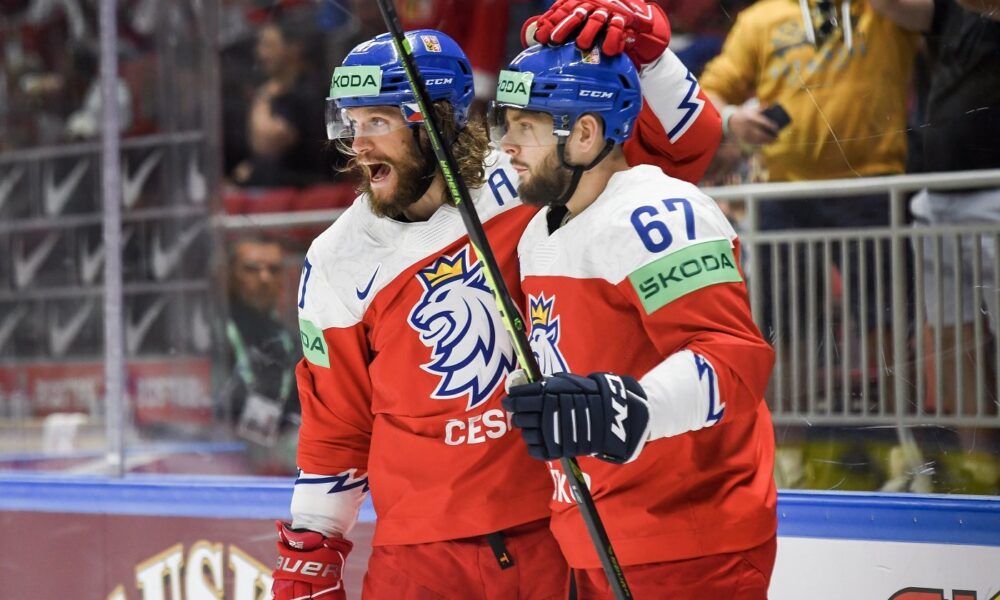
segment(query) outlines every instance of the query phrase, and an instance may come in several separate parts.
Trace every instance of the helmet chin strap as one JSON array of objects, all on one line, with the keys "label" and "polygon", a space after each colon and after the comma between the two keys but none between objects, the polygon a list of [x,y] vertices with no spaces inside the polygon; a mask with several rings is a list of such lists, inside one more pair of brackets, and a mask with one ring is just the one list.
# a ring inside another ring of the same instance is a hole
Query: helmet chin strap
[{"label": "helmet chin strap", "polygon": [[607,140],[603,148],[593,161],[586,166],[576,165],[572,165],[567,162],[565,155],[565,148],[567,137],[560,136],[558,140],[557,150],[558,156],[563,167],[572,170],[572,175],[570,181],[558,199],[551,203],[552,206],[565,206],[576,191],[578,185],[583,173],[593,168],[605,158],[614,147],[614,142],[611,140]]}]

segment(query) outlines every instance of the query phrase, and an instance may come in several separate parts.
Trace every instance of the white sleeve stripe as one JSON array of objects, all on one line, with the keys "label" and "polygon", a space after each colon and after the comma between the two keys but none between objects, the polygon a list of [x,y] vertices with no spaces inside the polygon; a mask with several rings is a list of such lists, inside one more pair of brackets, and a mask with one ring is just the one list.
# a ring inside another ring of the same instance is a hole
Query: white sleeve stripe
[{"label": "white sleeve stripe", "polygon": [[723,419],[725,406],[720,397],[715,369],[707,359],[689,350],[683,350],[670,356],[642,377],[640,384],[648,396],[650,420],[650,440],[673,436],[715,425]]},{"label": "white sleeve stripe", "polygon": [[326,536],[337,534],[347,537],[356,522],[361,505],[368,493],[367,476],[356,477],[356,469],[351,469],[338,475],[331,476],[301,473],[295,483],[291,504],[292,524],[293,528],[310,530],[319,532]]},{"label": "white sleeve stripe", "polygon": [[643,68],[640,79],[645,101],[661,123],[670,141],[675,144],[697,120],[705,104],[698,96],[700,89],[696,79],[673,52],[668,49],[657,61]]}]

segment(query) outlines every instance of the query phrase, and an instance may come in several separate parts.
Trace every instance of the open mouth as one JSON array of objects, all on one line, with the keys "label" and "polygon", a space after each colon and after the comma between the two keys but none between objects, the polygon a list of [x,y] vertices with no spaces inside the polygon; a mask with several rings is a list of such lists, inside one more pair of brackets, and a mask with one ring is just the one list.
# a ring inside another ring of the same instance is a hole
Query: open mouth
[{"label": "open mouth", "polygon": [[370,172],[370,179],[371,183],[376,184],[383,182],[388,178],[393,168],[387,163],[373,163],[368,165]]}]

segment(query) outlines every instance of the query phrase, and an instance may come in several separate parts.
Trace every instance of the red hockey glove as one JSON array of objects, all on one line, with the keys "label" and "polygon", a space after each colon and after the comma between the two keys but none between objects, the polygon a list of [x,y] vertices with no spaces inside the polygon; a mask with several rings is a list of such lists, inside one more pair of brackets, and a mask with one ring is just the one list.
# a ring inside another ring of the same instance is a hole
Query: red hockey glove
[{"label": "red hockey glove", "polygon": [[342,573],[345,560],[354,545],[349,540],[338,538],[328,538],[317,532],[292,530],[287,523],[276,522],[280,539],[277,544],[279,556],[277,566],[273,572],[272,597],[276,600],[291,600],[317,598],[324,600],[347,600],[342,581]]},{"label": "red hockey glove", "polygon": [[642,0],[557,0],[550,9],[541,15],[528,20],[522,28],[522,43],[527,46],[533,43],[550,44],[561,44],[573,39],[581,49],[588,50],[594,46],[602,34],[601,51],[608,55],[616,55],[625,52],[640,67],[656,60],[668,46],[671,34],[669,21],[661,7],[655,3]]}]

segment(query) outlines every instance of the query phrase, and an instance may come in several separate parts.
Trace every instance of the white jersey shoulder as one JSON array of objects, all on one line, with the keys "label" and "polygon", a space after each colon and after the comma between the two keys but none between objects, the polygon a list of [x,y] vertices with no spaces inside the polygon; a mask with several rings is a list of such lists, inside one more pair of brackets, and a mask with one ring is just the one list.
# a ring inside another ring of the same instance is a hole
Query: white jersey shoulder
[{"label": "white jersey shoulder", "polygon": [[605,190],[594,203],[551,235],[547,228],[547,211],[540,211],[530,223],[519,245],[522,276],[557,274],[577,278],[600,278],[616,284],[641,267],[659,258],[703,242],[723,240],[731,248],[737,235],[715,202],[692,184],[666,176],[658,167],[640,165],[614,175]]},{"label": "white jersey shoulder", "polygon": [[697,120],[705,105],[705,101],[699,97],[700,88],[696,78],[672,51],[668,49],[656,61],[643,67],[639,77],[644,99],[662,125],[670,141],[675,144]]},{"label": "white jersey shoulder", "polygon": [[[407,223],[375,215],[369,207],[369,198],[361,194],[348,209],[328,228],[313,241],[308,252],[299,283],[298,298],[299,316],[321,330],[333,327],[348,327],[360,322],[366,310],[378,293],[413,265],[420,264],[467,234],[459,210],[450,204],[440,207],[427,221]],[[485,222],[520,204],[517,194],[517,175],[505,154],[494,151],[485,160],[485,185],[468,190],[481,221]]]}]

